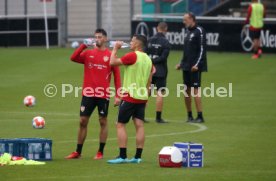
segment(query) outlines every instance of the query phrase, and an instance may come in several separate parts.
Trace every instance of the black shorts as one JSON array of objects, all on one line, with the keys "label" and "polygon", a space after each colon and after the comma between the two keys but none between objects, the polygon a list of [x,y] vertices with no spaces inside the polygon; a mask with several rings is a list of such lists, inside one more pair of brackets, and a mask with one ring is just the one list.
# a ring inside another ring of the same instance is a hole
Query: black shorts
[{"label": "black shorts", "polygon": [[80,116],[86,116],[90,117],[96,107],[98,108],[98,112],[99,116],[106,117],[107,117],[108,113],[109,101],[109,99],[103,98],[93,97],[89,97],[83,96],[82,99],[80,110]]},{"label": "black shorts", "polygon": [[253,40],[256,39],[260,39],[261,31],[261,30],[254,31],[250,30],[250,36]]},{"label": "black shorts", "polygon": [[162,88],[164,88],[161,90],[165,90],[163,89],[166,88],[166,78],[164,77],[152,77],[152,80],[151,84],[155,85],[158,91],[159,90]]},{"label": "black shorts", "polygon": [[194,87],[196,88],[201,87],[201,72],[199,71],[194,72],[188,71],[183,71],[183,76],[184,84],[188,87]]},{"label": "black shorts", "polygon": [[131,119],[137,118],[141,120],[144,120],[145,115],[145,111],[146,103],[141,103],[137,104],[124,101],[122,101],[119,108],[118,121],[119,123],[123,123],[124,124],[128,123],[131,117],[133,118]]}]

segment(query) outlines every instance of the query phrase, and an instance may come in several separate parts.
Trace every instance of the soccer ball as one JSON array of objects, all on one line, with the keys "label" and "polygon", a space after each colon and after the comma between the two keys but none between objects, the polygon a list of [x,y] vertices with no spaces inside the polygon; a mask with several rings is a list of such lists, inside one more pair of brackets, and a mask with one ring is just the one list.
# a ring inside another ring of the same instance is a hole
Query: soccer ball
[{"label": "soccer ball", "polygon": [[24,105],[28,107],[33,107],[35,105],[36,101],[35,97],[30,95],[29,95],[25,97],[24,100]]},{"label": "soccer ball", "polygon": [[71,45],[72,48],[78,48],[79,47],[79,43],[77,41],[73,41]]},{"label": "soccer ball", "polygon": [[32,121],[33,128],[40,129],[44,128],[45,124],[45,121],[43,117],[37,116],[38,117],[34,117]]}]

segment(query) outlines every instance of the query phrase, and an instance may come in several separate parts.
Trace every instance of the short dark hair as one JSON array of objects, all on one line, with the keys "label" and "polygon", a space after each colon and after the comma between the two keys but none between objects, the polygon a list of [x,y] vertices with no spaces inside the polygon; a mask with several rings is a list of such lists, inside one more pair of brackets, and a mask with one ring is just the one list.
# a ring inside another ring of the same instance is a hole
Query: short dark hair
[{"label": "short dark hair", "polygon": [[143,48],[146,47],[147,43],[147,37],[141,34],[136,34],[132,36],[134,37],[142,43]]},{"label": "short dark hair", "polygon": [[107,36],[107,32],[103,29],[101,28],[99,28],[95,30],[95,33],[100,33],[105,36]]},{"label": "short dark hair", "polygon": [[160,30],[164,31],[167,30],[168,26],[166,22],[159,22],[157,27],[161,29]]},{"label": "short dark hair", "polygon": [[191,12],[186,13],[188,14],[191,19],[195,22],[196,22],[196,16]]}]

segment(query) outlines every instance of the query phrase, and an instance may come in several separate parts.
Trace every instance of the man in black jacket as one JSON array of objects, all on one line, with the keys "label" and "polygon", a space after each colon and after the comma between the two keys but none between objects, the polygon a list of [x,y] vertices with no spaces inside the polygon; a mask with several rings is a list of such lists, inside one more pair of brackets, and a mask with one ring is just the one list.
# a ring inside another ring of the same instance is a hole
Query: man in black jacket
[{"label": "man in black jacket", "polygon": [[148,42],[148,47],[146,52],[152,60],[152,62],[155,66],[156,70],[155,74],[153,75],[152,82],[156,87],[157,88],[156,107],[156,122],[159,123],[167,123],[162,118],[163,100],[163,96],[162,96],[165,90],[166,86],[166,80],[168,72],[167,61],[168,55],[169,57],[170,46],[169,42],[166,38],[165,35],[167,31],[168,27],[166,23],[164,22],[160,22],[157,27],[157,34],[150,38]]},{"label": "man in black jacket", "polygon": [[[203,123],[204,121],[202,110],[201,97],[200,93],[201,81],[201,73],[207,71],[206,45],[206,35],[205,30],[201,27],[197,25],[195,16],[191,13],[184,14],[183,22],[187,30],[187,35],[184,41],[184,52],[183,57],[180,64],[176,65],[176,69],[183,69],[183,76],[184,84],[187,86],[185,98],[185,103],[187,110],[188,114],[188,118],[187,122],[198,123]],[[191,97],[194,97],[196,107],[198,114],[197,118],[193,120],[191,103],[192,101]]]}]

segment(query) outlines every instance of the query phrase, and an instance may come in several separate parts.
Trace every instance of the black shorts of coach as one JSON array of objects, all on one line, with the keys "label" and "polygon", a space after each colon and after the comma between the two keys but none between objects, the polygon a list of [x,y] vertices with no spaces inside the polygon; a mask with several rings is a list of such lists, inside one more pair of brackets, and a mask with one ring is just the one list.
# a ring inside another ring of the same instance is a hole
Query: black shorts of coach
[{"label": "black shorts of coach", "polygon": [[201,87],[201,72],[199,71],[194,72],[188,71],[183,71],[183,78],[184,84],[188,87],[192,87],[197,88]]},{"label": "black shorts of coach", "polygon": [[109,101],[110,100],[106,98],[90,97],[83,96],[82,98],[80,110],[80,116],[85,116],[90,117],[96,107],[98,108],[98,112],[99,116],[103,117],[107,117],[108,113]]},{"label": "black shorts of coach", "polygon": [[256,31],[249,30],[249,34],[252,40],[256,39],[260,39],[261,34],[261,30],[254,30]]},{"label": "black shorts of coach", "polygon": [[156,86],[157,90],[160,91],[158,90],[165,91],[166,85],[166,77],[154,77],[153,75],[151,84],[155,86]]},{"label": "black shorts of coach", "polygon": [[128,123],[131,117],[132,117],[132,119],[136,118],[142,120],[143,122],[145,115],[145,111],[146,103],[133,103],[125,101],[122,101],[119,108],[118,121],[119,123],[123,123],[124,124]]}]

